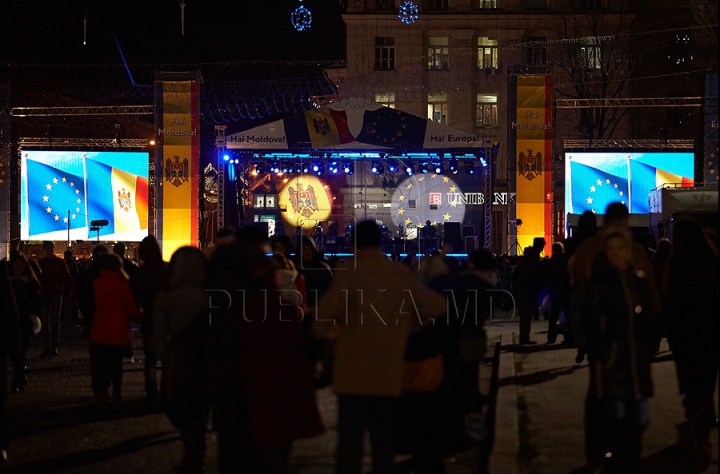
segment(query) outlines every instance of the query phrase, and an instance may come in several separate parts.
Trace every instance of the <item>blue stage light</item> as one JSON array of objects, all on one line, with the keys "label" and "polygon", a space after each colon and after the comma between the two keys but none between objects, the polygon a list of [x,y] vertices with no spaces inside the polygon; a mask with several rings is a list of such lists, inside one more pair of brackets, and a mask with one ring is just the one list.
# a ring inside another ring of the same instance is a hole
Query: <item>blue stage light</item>
[{"label": "blue stage light", "polygon": [[391,173],[396,173],[398,169],[398,167],[396,163],[389,163],[388,166],[388,171]]},{"label": "blue stage light", "polygon": [[354,171],[354,164],[350,162],[347,162],[343,163],[343,170],[345,174],[352,175]]},{"label": "blue stage light", "polygon": [[230,158],[228,154],[224,154],[226,155],[223,155],[223,160],[225,161],[229,161]]}]

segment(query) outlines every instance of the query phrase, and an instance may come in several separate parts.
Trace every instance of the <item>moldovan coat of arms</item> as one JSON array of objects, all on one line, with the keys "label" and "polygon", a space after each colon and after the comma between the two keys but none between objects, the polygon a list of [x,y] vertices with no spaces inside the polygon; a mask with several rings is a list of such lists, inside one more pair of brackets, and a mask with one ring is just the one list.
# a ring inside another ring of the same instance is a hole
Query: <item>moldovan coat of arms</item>
[{"label": "moldovan coat of arms", "polygon": [[533,155],[533,150],[528,150],[527,156],[524,152],[520,152],[518,156],[518,172],[531,182],[536,177],[540,176],[542,168],[542,156],[540,151]]},{"label": "moldovan coat of arms", "polygon": [[166,161],[165,170],[165,177],[167,181],[177,187],[188,181],[188,159],[186,158],[181,162],[179,157],[175,155],[175,163],[169,157]]}]

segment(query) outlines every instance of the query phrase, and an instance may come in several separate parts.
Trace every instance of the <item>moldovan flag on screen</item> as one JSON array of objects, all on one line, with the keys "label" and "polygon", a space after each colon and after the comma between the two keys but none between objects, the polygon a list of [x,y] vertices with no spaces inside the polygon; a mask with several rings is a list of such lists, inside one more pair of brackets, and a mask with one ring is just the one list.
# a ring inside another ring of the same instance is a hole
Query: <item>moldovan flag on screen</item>
[{"label": "moldovan flag on screen", "polygon": [[86,160],[88,207],[88,221],[108,219],[108,225],[100,229],[100,235],[121,234],[140,231],[148,229],[148,181],[146,177],[132,174],[92,160]]}]

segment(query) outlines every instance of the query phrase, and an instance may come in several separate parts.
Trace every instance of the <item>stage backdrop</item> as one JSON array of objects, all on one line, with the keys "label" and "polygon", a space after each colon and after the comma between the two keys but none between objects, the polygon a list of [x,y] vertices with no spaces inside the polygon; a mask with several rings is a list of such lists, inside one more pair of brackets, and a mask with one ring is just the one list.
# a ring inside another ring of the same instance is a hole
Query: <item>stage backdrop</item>
[{"label": "stage backdrop", "polygon": [[158,116],[156,122],[162,126],[157,131],[157,180],[161,185],[157,195],[157,237],[162,249],[163,257],[167,262],[177,248],[188,245],[197,246],[199,231],[199,208],[198,191],[200,186],[199,173],[199,146],[198,135],[199,125],[198,80],[184,80],[200,75],[189,73],[161,73],[156,74],[156,109]]},{"label": "stage backdrop", "polygon": [[552,243],[552,160],[553,154],[552,75],[510,76],[509,124],[508,129],[509,162],[514,180],[516,196],[515,219],[522,219],[522,225],[517,228],[517,242],[521,249],[531,245],[534,237],[544,237],[546,242],[545,254],[549,256]]}]

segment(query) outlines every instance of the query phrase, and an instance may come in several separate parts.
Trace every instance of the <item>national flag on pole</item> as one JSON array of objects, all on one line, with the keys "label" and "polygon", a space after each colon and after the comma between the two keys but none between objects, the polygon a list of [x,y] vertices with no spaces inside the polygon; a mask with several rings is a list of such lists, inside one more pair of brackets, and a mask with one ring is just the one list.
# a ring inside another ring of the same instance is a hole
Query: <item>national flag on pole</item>
[{"label": "national flag on pole", "polygon": [[365,110],[363,121],[362,132],[357,136],[357,141],[382,147],[419,149],[423,147],[428,120],[388,107],[381,107],[376,110]]},{"label": "national flag on pole", "polygon": [[52,166],[32,160],[27,160],[27,189],[29,233],[31,237],[50,232],[67,230],[69,225],[71,229],[87,227],[84,182],[82,177],[68,173]]},{"label": "national flag on pole", "polygon": [[[100,229],[100,235],[140,231],[148,228],[148,178],[127,172],[93,160],[86,160],[85,164],[88,181],[88,221],[99,220],[108,220],[108,225]],[[89,238],[94,236],[89,234]]]}]

